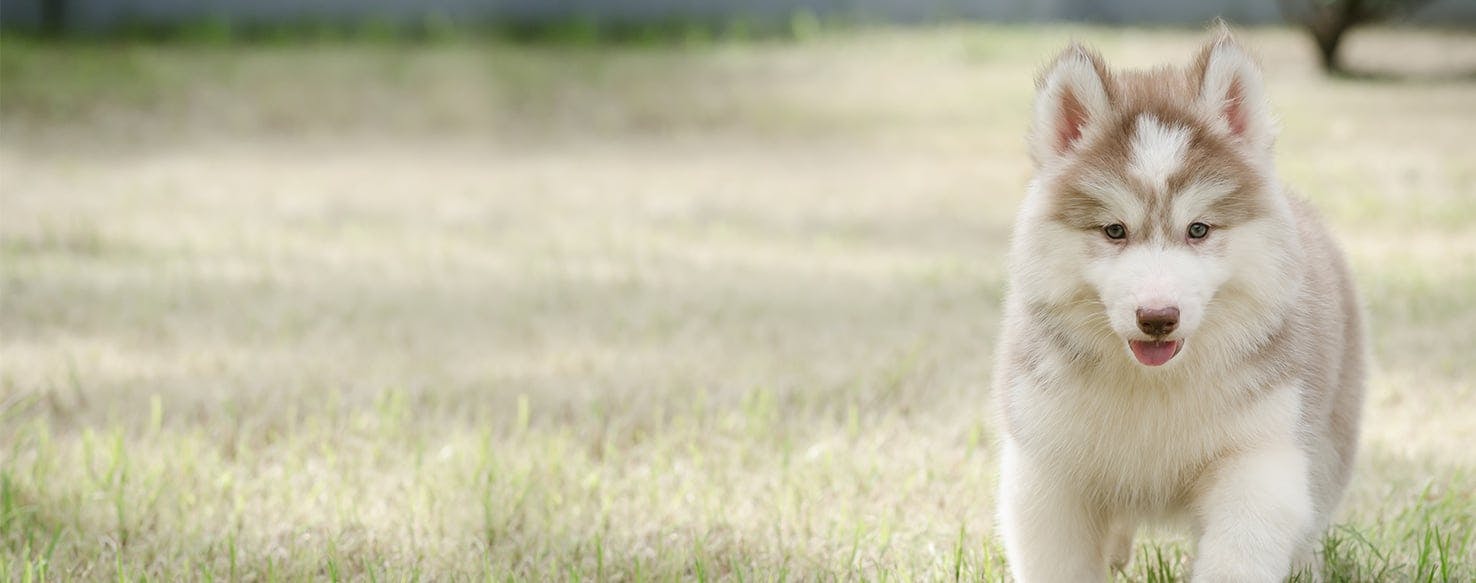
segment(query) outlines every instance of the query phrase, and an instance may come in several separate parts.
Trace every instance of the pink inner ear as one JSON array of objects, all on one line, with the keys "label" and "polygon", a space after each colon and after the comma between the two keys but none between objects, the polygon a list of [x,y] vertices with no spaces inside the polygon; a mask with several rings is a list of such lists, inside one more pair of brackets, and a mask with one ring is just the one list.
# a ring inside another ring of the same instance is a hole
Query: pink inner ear
[{"label": "pink inner ear", "polygon": [[1222,114],[1225,118],[1233,135],[1244,136],[1247,128],[1246,112],[1243,104],[1244,96],[1244,90],[1238,77],[1231,81],[1222,110]]},{"label": "pink inner ear", "polygon": [[1080,138],[1083,127],[1087,120],[1088,115],[1085,107],[1070,90],[1066,88],[1061,95],[1060,118],[1056,133],[1056,150],[1058,154],[1066,152],[1075,141]]}]

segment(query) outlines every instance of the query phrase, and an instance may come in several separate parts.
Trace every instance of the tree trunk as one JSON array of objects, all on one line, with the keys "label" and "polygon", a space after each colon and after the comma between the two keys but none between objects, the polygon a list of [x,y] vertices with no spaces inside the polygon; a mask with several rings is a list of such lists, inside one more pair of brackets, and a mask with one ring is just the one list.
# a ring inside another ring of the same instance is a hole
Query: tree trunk
[{"label": "tree trunk", "polygon": [[60,36],[67,31],[67,0],[41,0],[41,31],[48,36]]},{"label": "tree trunk", "polygon": [[1343,72],[1338,50],[1347,28],[1343,26],[1336,26],[1313,33],[1314,38],[1320,58],[1320,64],[1325,72],[1334,74]]}]

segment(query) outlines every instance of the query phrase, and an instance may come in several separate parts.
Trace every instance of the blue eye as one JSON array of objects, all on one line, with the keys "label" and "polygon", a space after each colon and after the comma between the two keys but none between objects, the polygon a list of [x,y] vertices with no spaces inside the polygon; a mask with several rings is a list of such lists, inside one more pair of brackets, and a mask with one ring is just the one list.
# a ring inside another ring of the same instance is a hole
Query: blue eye
[{"label": "blue eye", "polygon": [[1187,232],[1190,239],[1201,239],[1207,236],[1210,228],[1207,224],[1200,222],[1196,222],[1189,225]]},{"label": "blue eye", "polygon": [[1103,229],[1104,234],[1110,239],[1117,240],[1125,239],[1127,235],[1126,228],[1121,224],[1114,223],[1106,226]]}]

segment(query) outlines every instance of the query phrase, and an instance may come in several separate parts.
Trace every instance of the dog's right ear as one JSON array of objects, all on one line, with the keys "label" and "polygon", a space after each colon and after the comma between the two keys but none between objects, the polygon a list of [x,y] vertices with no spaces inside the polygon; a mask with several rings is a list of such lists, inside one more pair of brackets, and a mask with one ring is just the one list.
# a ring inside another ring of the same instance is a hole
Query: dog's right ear
[{"label": "dog's right ear", "polygon": [[1078,143],[1087,127],[1094,122],[1104,119],[1110,108],[1109,72],[1100,56],[1083,46],[1074,43],[1042,71],[1037,81],[1037,93],[1034,105],[1034,118],[1030,135],[1030,152],[1037,168],[1045,166],[1071,151]]}]

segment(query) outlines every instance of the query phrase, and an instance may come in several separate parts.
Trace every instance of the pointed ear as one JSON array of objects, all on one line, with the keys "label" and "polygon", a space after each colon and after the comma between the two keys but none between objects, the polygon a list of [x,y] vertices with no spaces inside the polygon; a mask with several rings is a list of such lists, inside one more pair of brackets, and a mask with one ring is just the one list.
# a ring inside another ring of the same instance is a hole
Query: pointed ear
[{"label": "pointed ear", "polygon": [[1202,106],[1214,114],[1228,132],[1256,151],[1270,151],[1275,134],[1275,126],[1266,97],[1261,71],[1255,61],[1233,37],[1227,28],[1222,25],[1216,33],[1216,37],[1204,46],[1195,62],[1192,72],[1199,88],[1199,100]]},{"label": "pointed ear", "polygon": [[1043,166],[1072,150],[1090,125],[1105,118],[1110,109],[1110,74],[1100,56],[1081,45],[1073,44],[1044,69],[1038,79],[1029,151],[1037,167]]}]

